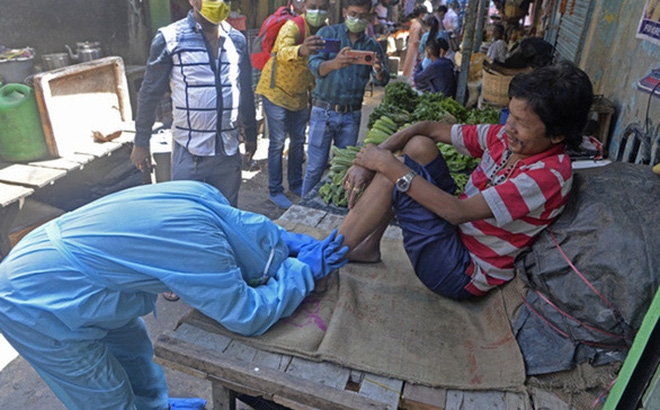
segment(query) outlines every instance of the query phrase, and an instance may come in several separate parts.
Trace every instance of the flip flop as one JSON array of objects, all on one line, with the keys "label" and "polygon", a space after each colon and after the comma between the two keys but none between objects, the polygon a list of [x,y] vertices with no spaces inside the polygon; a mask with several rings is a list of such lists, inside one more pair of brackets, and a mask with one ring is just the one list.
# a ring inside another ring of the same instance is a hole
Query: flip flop
[{"label": "flip flop", "polygon": [[176,293],[172,292],[165,292],[161,294],[165,300],[172,302],[178,301],[180,298]]}]

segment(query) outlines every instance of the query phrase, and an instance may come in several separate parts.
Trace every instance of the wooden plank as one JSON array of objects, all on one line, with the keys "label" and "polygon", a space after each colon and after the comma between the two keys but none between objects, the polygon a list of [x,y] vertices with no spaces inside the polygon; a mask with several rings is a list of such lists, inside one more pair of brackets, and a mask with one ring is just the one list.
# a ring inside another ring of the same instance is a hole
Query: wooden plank
[{"label": "wooden plank", "polygon": [[92,131],[96,130],[107,133],[109,129],[116,130],[126,122],[130,122],[132,117],[128,88],[122,58],[114,56],[110,56],[66,67],[62,69],[41,73],[34,76],[35,93],[47,141],[52,155],[66,155],[76,151],[79,144],[91,141]]},{"label": "wooden plank", "polygon": [[3,207],[7,206],[24,198],[32,194],[34,191],[33,189],[21,186],[2,183],[0,183],[0,206]]},{"label": "wooden plank", "polygon": [[535,410],[549,409],[556,410],[573,410],[573,408],[564,401],[555,395],[551,393],[541,389],[532,387],[530,390],[531,399]]},{"label": "wooden plank", "polygon": [[235,359],[251,363],[253,362],[256,356],[258,351],[255,347],[249,346],[241,342],[234,340],[232,341],[224,352],[227,355]]},{"label": "wooden plank", "polygon": [[389,409],[394,410],[398,409],[403,387],[403,381],[394,379],[372,374],[365,374],[363,378],[359,393],[360,394],[373,399],[386,403]]},{"label": "wooden plank", "polygon": [[407,410],[435,410],[444,409],[448,392],[445,389],[433,388],[421,385],[409,383],[406,383],[403,390],[403,394],[402,407]]},{"label": "wooden plank", "polygon": [[62,158],[68,161],[80,163],[83,166],[96,158],[92,155],[86,154],[77,154],[73,153],[75,154],[70,154]]},{"label": "wooden plank", "polygon": [[532,406],[527,395],[528,394],[523,393],[505,392],[506,410],[527,410],[532,408]]},{"label": "wooden plank", "polygon": [[222,352],[228,347],[231,342],[231,338],[218,334],[211,333],[199,328],[186,323],[182,323],[173,334],[172,337],[179,339],[184,342],[195,344],[202,347]]},{"label": "wooden plank", "polygon": [[318,410],[320,409],[303,404],[294,402],[284,397],[277,396],[273,396],[272,400],[279,404],[288,408],[292,410]]},{"label": "wooden plank", "polygon": [[312,227],[316,227],[323,218],[326,213],[325,211],[304,207],[297,205],[293,205],[279,218],[282,220],[295,222]]},{"label": "wooden plank", "polygon": [[258,350],[253,362],[255,363],[255,365],[263,366],[282,371],[285,371],[292,359],[291,356]]},{"label": "wooden plank", "polygon": [[74,171],[72,170],[82,169],[83,165],[81,163],[64,158],[58,158],[49,160],[33,162],[28,163],[28,165],[39,167],[49,168],[60,169],[68,171]]},{"label": "wooden plank", "polygon": [[80,144],[76,146],[74,153],[92,155],[96,157],[100,157],[108,155],[122,147],[123,144],[114,142],[98,143],[90,142],[88,143]]},{"label": "wooden plank", "polygon": [[336,389],[307,379],[264,367],[255,373],[252,364],[231,358],[220,352],[184,342],[166,335],[160,335],[156,341],[155,346],[155,355],[159,358],[182,364],[208,374],[222,383],[236,383],[251,387],[259,391],[264,395],[282,396],[292,401],[325,410],[344,409],[348,410],[359,409],[387,409],[386,405],[352,392]]},{"label": "wooden plank", "polygon": [[448,390],[447,393],[446,410],[480,410],[484,409],[495,410],[507,410],[506,394],[502,391],[468,391]]},{"label": "wooden plank", "polygon": [[236,410],[236,394],[232,391],[226,388],[219,383],[213,383],[212,388],[213,410]]},{"label": "wooden plank", "polygon": [[294,356],[285,373],[295,376],[300,377],[318,384],[328,386],[343,391],[350,377],[350,370],[329,362],[314,362]]},{"label": "wooden plank", "polygon": [[5,182],[35,188],[41,188],[51,183],[67,174],[65,170],[37,167],[20,164],[15,164],[0,170],[0,182]]},{"label": "wooden plank", "polygon": [[326,213],[326,214],[318,224],[317,227],[320,229],[330,232],[334,229],[338,228],[344,220],[345,216],[330,213]]}]

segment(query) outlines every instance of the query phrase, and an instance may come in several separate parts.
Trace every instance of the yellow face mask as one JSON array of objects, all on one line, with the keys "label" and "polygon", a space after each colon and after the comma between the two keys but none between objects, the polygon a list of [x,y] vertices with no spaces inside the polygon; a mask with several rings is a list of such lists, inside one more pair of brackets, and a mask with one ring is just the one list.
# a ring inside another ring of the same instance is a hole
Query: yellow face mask
[{"label": "yellow face mask", "polygon": [[217,0],[202,0],[201,10],[199,12],[206,20],[213,24],[218,25],[227,18],[230,12],[230,6],[223,1]]}]

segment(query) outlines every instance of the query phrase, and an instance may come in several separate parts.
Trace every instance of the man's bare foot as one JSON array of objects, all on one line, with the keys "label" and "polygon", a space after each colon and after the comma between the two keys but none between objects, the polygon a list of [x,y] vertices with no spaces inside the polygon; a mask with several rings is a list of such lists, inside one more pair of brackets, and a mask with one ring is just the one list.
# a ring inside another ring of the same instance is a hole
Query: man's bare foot
[{"label": "man's bare foot", "polygon": [[365,240],[347,254],[347,257],[350,262],[365,263],[378,263],[381,259],[379,244],[375,247],[367,241]]}]

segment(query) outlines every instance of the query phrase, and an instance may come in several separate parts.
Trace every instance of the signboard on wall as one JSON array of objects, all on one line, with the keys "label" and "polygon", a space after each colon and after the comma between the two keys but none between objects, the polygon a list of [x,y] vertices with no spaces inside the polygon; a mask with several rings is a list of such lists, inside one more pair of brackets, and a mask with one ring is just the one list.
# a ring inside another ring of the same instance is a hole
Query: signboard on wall
[{"label": "signboard on wall", "polygon": [[644,9],[637,32],[636,37],[642,39],[653,42],[654,43],[660,45],[660,0],[647,0]]}]

